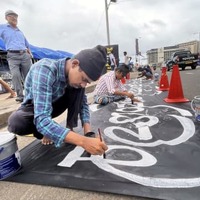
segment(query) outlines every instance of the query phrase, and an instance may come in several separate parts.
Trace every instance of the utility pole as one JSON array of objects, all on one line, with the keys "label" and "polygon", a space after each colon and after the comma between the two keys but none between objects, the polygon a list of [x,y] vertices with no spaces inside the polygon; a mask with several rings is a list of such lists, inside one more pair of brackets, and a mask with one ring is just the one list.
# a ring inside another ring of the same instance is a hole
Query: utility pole
[{"label": "utility pole", "polygon": [[107,0],[105,0],[105,7],[106,19],[106,23],[107,37],[107,42],[109,46],[110,44],[110,38],[109,27],[109,23],[108,10],[111,2],[117,3],[116,2],[118,1],[116,0],[110,0],[109,4],[108,5]]},{"label": "utility pole", "polygon": [[107,4],[107,0],[105,0],[105,7],[106,19],[106,23],[107,37],[107,44],[110,45],[110,38],[109,29],[109,25],[108,12],[109,5]]}]

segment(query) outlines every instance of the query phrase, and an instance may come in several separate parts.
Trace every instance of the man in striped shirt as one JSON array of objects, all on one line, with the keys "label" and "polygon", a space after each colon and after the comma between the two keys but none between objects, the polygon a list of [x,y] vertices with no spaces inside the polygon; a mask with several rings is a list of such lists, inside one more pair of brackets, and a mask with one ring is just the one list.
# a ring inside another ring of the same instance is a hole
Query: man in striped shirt
[{"label": "man in striped shirt", "polygon": [[[25,135],[33,133],[36,138],[41,139],[43,144],[50,144],[52,141],[56,147],[60,147],[64,143],[71,143],[84,148],[89,153],[95,155],[102,155],[107,149],[106,144],[97,138],[85,137],[73,131],[73,127],[77,126],[78,114],[80,117],[85,134],[90,133],[91,135],[90,115],[85,92],[85,88],[87,84],[97,80],[99,78],[106,63],[106,51],[105,47],[98,45],[96,48],[83,50],[70,59],[70,58],[57,60],[47,59],[43,59],[32,65],[25,82],[25,96],[24,101],[19,109],[13,113],[11,115],[8,120],[8,131],[21,135]],[[56,117],[65,111],[68,108],[68,112],[66,127],[64,127],[56,123],[52,118]]]},{"label": "man in striped shirt", "polygon": [[105,105],[111,102],[121,100],[126,98],[127,97],[131,99],[133,101],[137,101],[138,103],[138,100],[134,98],[134,94],[131,92],[127,91],[127,90],[122,83],[121,80],[123,78],[129,73],[129,68],[127,65],[123,64],[120,65],[120,66],[113,71],[111,71],[103,75],[98,82],[94,91],[94,102],[98,104]]}]

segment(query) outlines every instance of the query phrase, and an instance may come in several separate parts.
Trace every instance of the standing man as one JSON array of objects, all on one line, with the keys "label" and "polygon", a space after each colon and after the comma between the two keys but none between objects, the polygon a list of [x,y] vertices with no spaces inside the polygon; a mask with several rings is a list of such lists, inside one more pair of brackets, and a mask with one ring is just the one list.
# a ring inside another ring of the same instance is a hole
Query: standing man
[{"label": "standing man", "polygon": [[[106,48],[99,45],[92,49],[86,49],[81,51],[72,58],[66,58],[58,60],[46,59],[42,59],[34,64],[32,65],[25,82],[25,97],[23,102],[18,110],[12,113],[8,120],[8,131],[21,135],[33,134],[36,138],[41,139],[44,145],[50,144],[53,142],[56,147],[60,147],[64,143],[70,143],[84,148],[88,153],[96,155],[102,155],[107,149],[107,145],[98,138],[85,137],[89,135],[94,135],[90,125],[90,114],[85,93],[85,87],[93,81],[96,81],[101,75],[102,71],[106,64]],[[61,125],[56,123],[53,118],[58,116],[66,110],[68,108],[66,128]],[[79,134],[73,131],[73,127],[77,127],[77,122],[79,115],[83,126],[85,136]]]},{"label": "standing man", "polygon": [[11,10],[9,10],[5,12],[5,19],[6,19],[8,23],[6,24],[1,24],[0,27],[0,36],[4,41],[6,47],[7,53],[7,59],[9,67],[12,77],[12,82],[14,86],[14,89],[17,94],[16,101],[21,102],[23,101],[24,94],[23,93],[23,83],[29,70],[32,63],[32,58],[28,41],[27,40],[24,35],[17,26],[18,21],[18,14]]},{"label": "standing man", "polygon": [[124,53],[124,62],[129,68],[131,71],[130,66],[130,62],[132,58],[133,57],[128,56],[126,51],[122,52]]},{"label": "standing man", "polygon": [[113,53],[113,50],[111,50],[109,54],[110,64],[112,72],[115,68],[117,68],[117,65],[115,57]]}]

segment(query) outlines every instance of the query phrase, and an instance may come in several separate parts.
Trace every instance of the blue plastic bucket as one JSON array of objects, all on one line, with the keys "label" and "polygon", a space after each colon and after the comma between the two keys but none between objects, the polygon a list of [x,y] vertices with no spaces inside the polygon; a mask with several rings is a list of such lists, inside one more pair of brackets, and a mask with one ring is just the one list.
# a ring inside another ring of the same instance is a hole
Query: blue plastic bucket
[{"label": "blue plastic bucket", "polygon": [[12,133],[6,132],[2,132],[4,133],[0,133],[0,180],[6,179],[8,177],[14,174],[21,166],[21,160],[20,155],[16,141],[16,136]]}]

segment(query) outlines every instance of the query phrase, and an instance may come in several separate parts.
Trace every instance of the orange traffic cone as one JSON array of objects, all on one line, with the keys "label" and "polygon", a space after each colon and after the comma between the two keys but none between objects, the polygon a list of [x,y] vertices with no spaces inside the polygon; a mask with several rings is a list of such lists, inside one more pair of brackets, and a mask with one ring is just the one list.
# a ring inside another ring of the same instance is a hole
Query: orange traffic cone
[{"label": "orange traffic cone", "polygon": [[164,91],[169,90],[169,85],[167,73],[166,74],[167,68],[166,67],[162,67],[162,71],[161,78],[159,82],[159,89],[157,90]]},{"label": "orange traffic cone", "polygon": [[185,98],[184,97],[183,93],[181,80],[180,75],[179,69],[178,65],[173,65],[173,68],[171,78],[169,90],[168,97],[163,100],[169,103],[175,103],[188,102],[189,100]]}]

